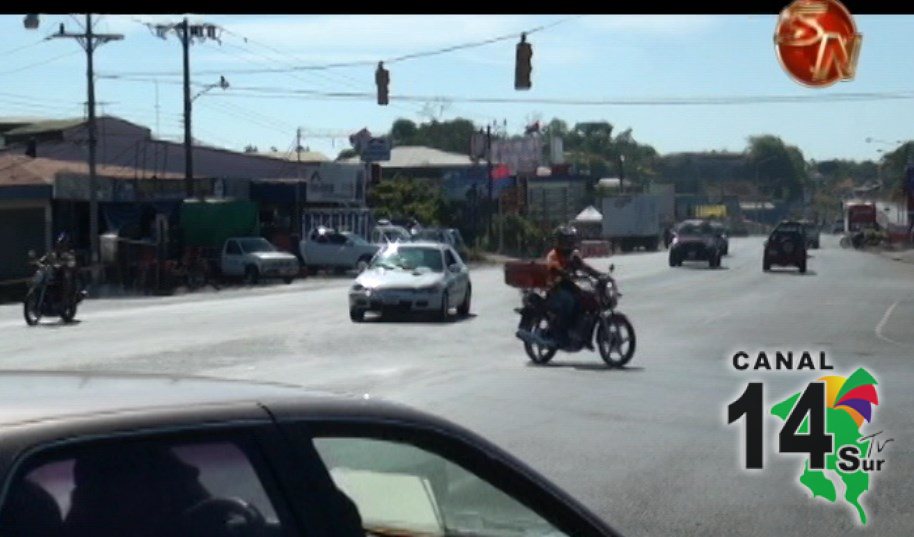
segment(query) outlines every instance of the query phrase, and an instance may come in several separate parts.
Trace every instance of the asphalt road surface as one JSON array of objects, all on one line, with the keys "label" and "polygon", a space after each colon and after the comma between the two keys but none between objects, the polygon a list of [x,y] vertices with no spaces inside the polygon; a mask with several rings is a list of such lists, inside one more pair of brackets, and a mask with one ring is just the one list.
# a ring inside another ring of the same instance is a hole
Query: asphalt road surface
[{"label": "asphalt road surface", "polygon": [[[472,317],[447,323],[417,320],[349,322],[346,300],[347,279],[315,278],[293,284],[234,289],[179,297],[99,300],[84,302],[75,325],[25,326],[18,305],[0,306],[0,368],[105,370],[182,373],[288,382],[335,391],[364,393],[401,402],[444,416],[478,432],[521,457],[588,505],[625,535],[795,535],[832,537],[857,532],[885,536],[914,534],[914,412],[914,267],[865,252],[839,249],[835,236],[823,236],[823,249],[813,251],[806,276],[791,268],[762,273],[760,238],[733,239],[721,270],[709,270],[706,264],[669,268],[665,251],[613,257],[623,296],[620,307],[633,321],[638,336],[637,353],[627,370],[607,370],[596,353],[559,354],[549,367],[531,366],[514,335],[519,292],[503,284],[501,267],[475,268]],[[742,422],[727,426],[726,408],[751,381],[764,381],[767,408],[819,377],[818,371],[737,372],[730,359],[738,350],[825,351],[837,374],[846,375],[863,365],[877,377],[880,403],[865,430],[896,439],[884,451],[887,462],[862,500],[871,521],[859,530],[854,511],[840,500],[835,504],[816,499],[798,483],[802,457],[775,453],[777,418],[766,418],[765,470],[750,472],[741,469]],[[609,259],[592,261],[604,269]]]}]

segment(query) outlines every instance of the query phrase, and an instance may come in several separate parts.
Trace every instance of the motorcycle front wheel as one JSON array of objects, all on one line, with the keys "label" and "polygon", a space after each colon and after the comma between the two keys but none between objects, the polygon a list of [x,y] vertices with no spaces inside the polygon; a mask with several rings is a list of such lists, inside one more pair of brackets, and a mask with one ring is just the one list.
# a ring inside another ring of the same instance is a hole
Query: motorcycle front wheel
[{"label": "motorcycle front wheel", "polygon": [[77,312],[77,306],[75,300],[70,304],[63,307],[60,313],[60,316],[64,323],[72,323],[74,319]]},{"label": "motorcycle front wheel", "polygon": [[24,317],[28,325],[31,326],[37,325],[41,318],[41,304],[39,304],[39,293],[37,289],[31,289],[28,293],[23,302]]},{"label": "motorcycle front wheel", "polygon": [[623,314],[613,314],[607,319],[600,320],[596,336],[600,356],[609,367],[623,367],[631,360],[635,352],[636,342],[635,332],[630,322]]},{"label": "motorcycle front wheel", "polygon": [[[542,346],[524,342],[524,349],[530,360],[539,365],[547,364],[555,355],[558,349],[552,347]],[[549,322],[544,316],[538,315],[533,315],[522,323],[522,329],[537,334],[545,336],[549,328]]]}]

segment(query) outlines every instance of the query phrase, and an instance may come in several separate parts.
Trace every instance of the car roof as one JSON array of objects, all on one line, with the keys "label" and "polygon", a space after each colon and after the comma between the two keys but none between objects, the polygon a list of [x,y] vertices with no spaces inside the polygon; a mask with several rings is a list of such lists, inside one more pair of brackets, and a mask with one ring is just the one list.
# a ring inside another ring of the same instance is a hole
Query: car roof
[{"label": "car roof", "polygon": [[297,386],[274,383],[257,383],[200,377],[139,374],[65,372],[61,371],[3,371],[0,375],[0,428],[22,423],[56,420],[66,416],[86,416],[114,413],[124,411],[182,406],[189,408],[201,405],[213,405],[257,401],[265,399],[330,397],[329,394],[306,390]]}]

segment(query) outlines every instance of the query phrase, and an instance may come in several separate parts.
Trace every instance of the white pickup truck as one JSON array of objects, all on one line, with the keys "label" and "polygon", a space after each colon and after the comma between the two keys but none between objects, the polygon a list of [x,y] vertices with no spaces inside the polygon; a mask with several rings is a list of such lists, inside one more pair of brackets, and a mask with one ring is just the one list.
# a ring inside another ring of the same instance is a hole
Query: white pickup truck
[{"label": "white pickup truck", "polygon": [[292,254],[278,251],[275,246],[262,237],[238,237],[227,239],[223,246],[220,265],[222,274],[229,277],[243,277],[247,282],[252,284],[256,283],[262,278],[280,278],[289,285],[298,274],[300,267],[298,259]]},{"label": "white pickup truck", "polygon": [[300,252],[306,266],[316,269],[323,268],[329,268],[338,273],[354,269],[361,273],[367,266],[380,247],[379,245],[371,244],[364,240],[361,236],[348,232],[339,232],[333,229],[325,227],[320,227],[311,231],[305,240],[300,243]]}]

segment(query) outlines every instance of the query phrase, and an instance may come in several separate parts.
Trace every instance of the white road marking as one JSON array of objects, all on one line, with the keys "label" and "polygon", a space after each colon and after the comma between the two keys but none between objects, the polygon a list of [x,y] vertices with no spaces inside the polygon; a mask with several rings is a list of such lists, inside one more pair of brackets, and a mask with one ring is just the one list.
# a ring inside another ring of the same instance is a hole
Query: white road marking
[{"label": "white road marking", "polygon": [[891,316],[891,315],[900,302],[901,301],[896,301],[888,307],[884,315],[875,328],[875,333],[878,338],[893,344],[903,346],[905,345],[883,335],[882,331]]}]

